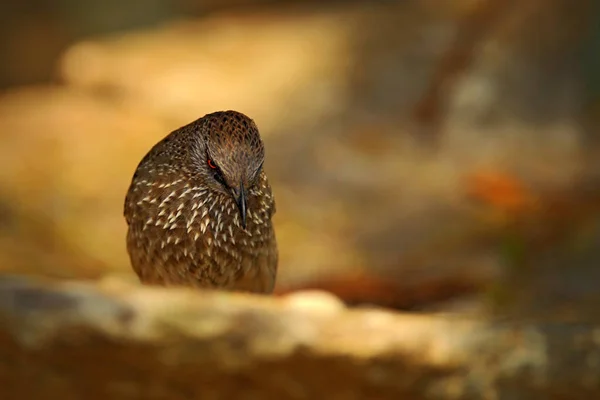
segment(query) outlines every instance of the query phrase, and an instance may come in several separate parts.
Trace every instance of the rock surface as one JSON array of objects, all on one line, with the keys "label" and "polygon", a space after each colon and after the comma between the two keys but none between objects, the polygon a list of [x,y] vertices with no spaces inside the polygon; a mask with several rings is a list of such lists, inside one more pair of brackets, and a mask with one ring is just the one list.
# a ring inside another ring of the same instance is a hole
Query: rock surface
[{"label": "rock surface", "polygon": [[335,297],[319,292],[304,292],[277,299],[245,295],[145,288],[107,281],[95,286],[78,282],[51,284],[4,276],[0,282],[0,383],[2,399],[56,398],[65,399],[370,399],[570,399],[598,398],[600,394],[600,326],[581,324],[540,324],[502,321],[479,321],[454,315],[403,315],[375,309],[347,310]]}]

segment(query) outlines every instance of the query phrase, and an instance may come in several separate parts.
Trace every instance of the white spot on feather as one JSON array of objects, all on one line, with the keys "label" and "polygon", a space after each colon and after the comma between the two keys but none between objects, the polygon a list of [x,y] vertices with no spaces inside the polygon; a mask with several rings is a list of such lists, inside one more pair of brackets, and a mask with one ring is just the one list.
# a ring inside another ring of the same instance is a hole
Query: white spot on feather
[{"label": "white spot on feather", "polygon": [[190,219],[188,220],[186,225],[189,230],[190,227],[193,223],[195,219],[198,214],[198,211],[196,210],[194,210]]}]

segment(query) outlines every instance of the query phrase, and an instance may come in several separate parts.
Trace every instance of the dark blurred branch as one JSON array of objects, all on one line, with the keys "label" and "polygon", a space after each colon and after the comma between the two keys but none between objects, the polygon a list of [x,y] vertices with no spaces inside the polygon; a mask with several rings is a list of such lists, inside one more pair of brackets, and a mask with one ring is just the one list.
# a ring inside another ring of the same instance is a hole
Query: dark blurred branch
[{"label": "dark blurred branch", "polygon": [[458,80],[469,68],[475,56],[476,51],[479,45],[486,40],[497,24],[508,12],[514,1],[508,0],[487,0],[479,2],[459,21],[456,36],[453,42],[442,56],[434,71],[432,78],[420,101],[416,105],[413,112],[415,121],[423,131],[436,136],[439,132],[444,115],[444,104],[447,96],[452,90]]}]

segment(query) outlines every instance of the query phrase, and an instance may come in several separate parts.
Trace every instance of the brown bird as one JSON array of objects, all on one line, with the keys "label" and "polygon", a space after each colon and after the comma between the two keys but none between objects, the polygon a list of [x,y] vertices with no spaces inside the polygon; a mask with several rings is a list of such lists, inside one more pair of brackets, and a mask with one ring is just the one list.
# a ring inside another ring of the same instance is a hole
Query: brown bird
[{"label": "brown bird", "polygon": [[224,111],[209,114],[172,132],[150,150],[138,165],[125,199],[124,215],[128,225],[127,248],[133,269],[144,284],[189,286],[261,293],[272,293],[275,282],[278,260],[276,239],[271,219],[276,209],[273,195],[263,168],[264,147],[255,122],[240,112]]}]

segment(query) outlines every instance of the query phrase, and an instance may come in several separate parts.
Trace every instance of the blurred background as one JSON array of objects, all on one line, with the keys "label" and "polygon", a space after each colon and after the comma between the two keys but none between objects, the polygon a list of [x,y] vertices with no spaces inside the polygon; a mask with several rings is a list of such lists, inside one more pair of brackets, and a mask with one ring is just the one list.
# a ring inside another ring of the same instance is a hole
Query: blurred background
[{"label": "blurred background", "polygon": [[59,279],[98,279],[109,276],[135,280],[126,252],[123,200],[135,167],[147,150],[167,133],[207,113],[228,108],[244,112],[257,122],[268,150],[266,166],[279,206],[275,220],[280,249],[279,294],[310,287],[331,291],[352,304],[373,304],[405,310],[460,310],[464,312],[515,313],[565,318],[600,315],[600,182],[598,130],[600,119],[600,3],[592,0],[428,0],[369,1],[217,0],[24,0],[0,4],[0,271]]}]

